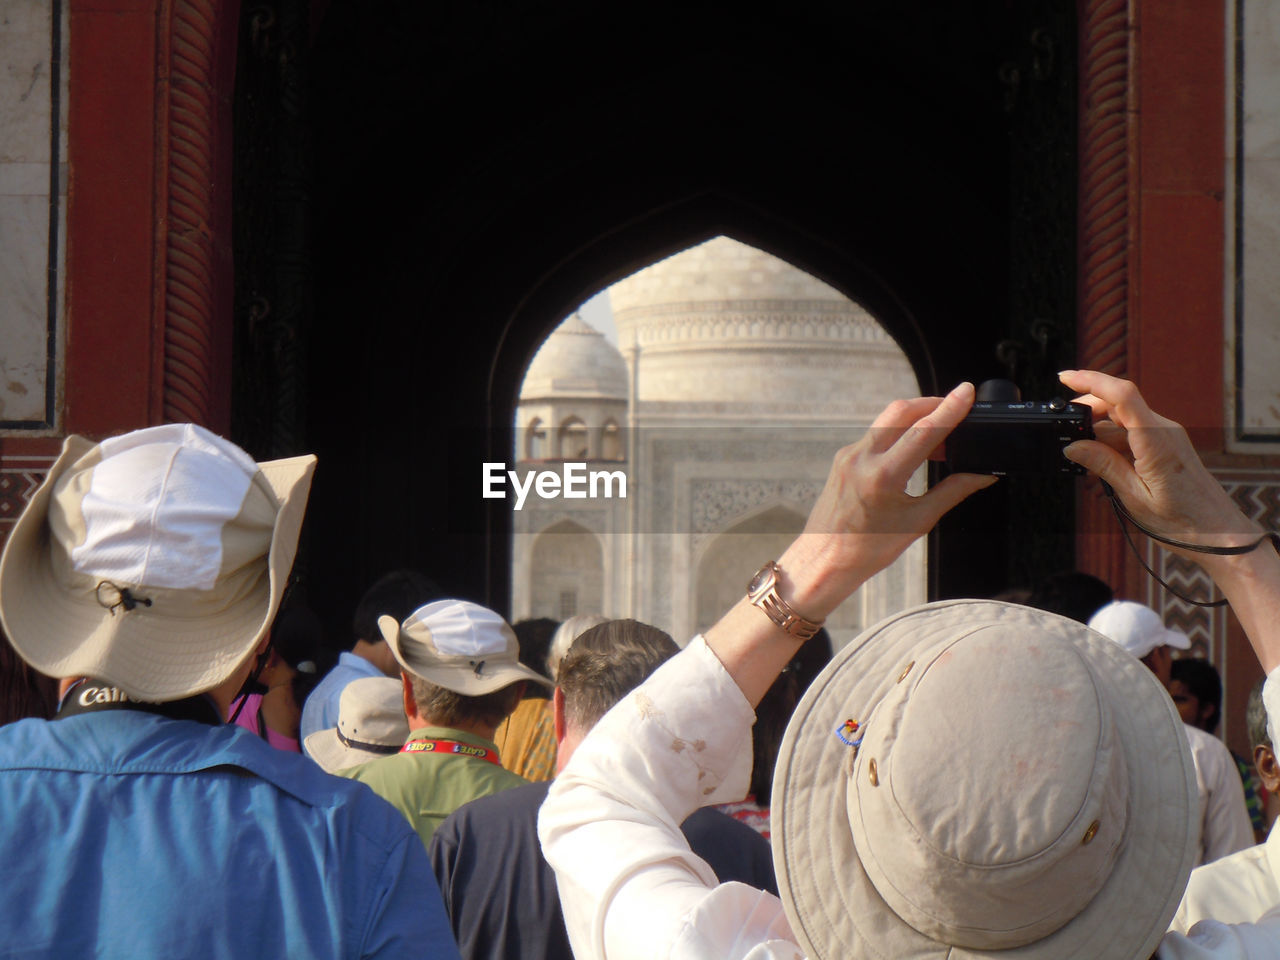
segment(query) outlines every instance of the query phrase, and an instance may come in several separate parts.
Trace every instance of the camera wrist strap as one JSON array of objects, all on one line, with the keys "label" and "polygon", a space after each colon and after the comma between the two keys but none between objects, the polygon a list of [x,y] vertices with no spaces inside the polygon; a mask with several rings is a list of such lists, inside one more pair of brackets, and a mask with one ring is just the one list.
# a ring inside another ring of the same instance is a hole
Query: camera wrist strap
[{"label": "camera wrist strap", "polygon": [[1273,531],[1265,533],[1252,543],[1235,546],[1215,546],[1200,544],[1168,538],[1154,532],[1133,517],[1108,483],[1102,480],[1102,485],[1116,515],[1122,532],[1130,548],[1146,572],[1162,586],[1181,600],[1196,606],[1217,608],[1227,604],[1228,600],[1224,598],[1214,601],[1203,601],[1194,599],[1184,594],[1161,578],[1144,559],[1132,539],[1127,524],[1131,524],[1150,538],[1168,546],[1197,553],[1222,556],[1236,556],[1252,552],[1264,543],[1269,542],[1280,552],[1280,534]]}]

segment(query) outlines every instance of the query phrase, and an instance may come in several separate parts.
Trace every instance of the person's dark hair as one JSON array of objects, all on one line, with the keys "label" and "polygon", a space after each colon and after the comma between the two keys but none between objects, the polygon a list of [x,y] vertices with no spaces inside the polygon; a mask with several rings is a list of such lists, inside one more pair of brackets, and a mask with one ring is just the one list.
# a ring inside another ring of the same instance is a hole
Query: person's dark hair
[{"label": "person's dark hair", "polygon": [[512,713],[519,701],[522,690],[521,683],[517,682],[490,693],[478,696],[466,696],[417,677],[412,677],[411,682],[414,700],[419,713],[433,725],[444,726],[457,726],[473,723],[483,723],[496,727]]},{"label": "person's dark hair", "polygon": [[1065,571],[1048,576],[1032,590],[1030,595],[1025,601],[1026,605],[1062,615],[1086,624],[1096,611],[1114,599],[1114,591],[1108,584],[1096,577],[1079,571]]},{"label": "person's dark hair", "polygon": [[446,596],[444,590],[430,578],[412,569],[396,569],[382,576],[369,587],[359,601],[353,617],[352,627],[355,640],[373,643],[384,640],[376,622],[380,616],[389,615],[401,623],[421,606]]},{"label": "person's dark hair", "polygon": [[1251,689],[1246,703],[1246,725],[1251,747],[1264,746],[1274,749],[1268,730],[1268,717],[1262,695],[1265,677],[1261,677]]},{"label": "person's dark hair", "polygon": [[[541,675],[545,675],[546,661],[551,642],[560,622],[543,617],[522,620],[513,624],[512,628],[517,638],[519,651],[518,657],[521,663]],[[550,695],[548,689],[541,684],[529,683],[526,688],[525,699],[547,699]]]},{"label": "person's dark hair", "polygon": [[1205,659],[1193,657],[1172,660],[1170,680],[1181,682],[1190,694],[1196,697],[1202,706],[1206,704],[1213,706],[1213,712],[1205,719],[1197,718],[1197,725],[1211,734],[1217,728],[1221,713],[1222,689],[1220,676],[1216,668]]},{"label": "person's dark hair", "polygon": [[321,678],[332,666],[333,657],[325,640],[323,627],[317,615],[303,601],[290,601],[278,614],[272,626],[271,643],[278,654],[296,673],[292,684],[294,699],[301,705]]},{"label": "person's dark hair", "polygon": [[802,644],[767,691],[756,708],[756,722],[752,730],[753,748],[753,767],[750,785],[751,792],[757,803],[767,806],[770,802],[774,769],[776,765],[780,744],[795,707],[813,680],[832,658],[832,645],[826,629],[822,628],[811,638]]},{"label": "person's dark hair", "polygon": [[622,698],[641,683],[660,665],[678,652],[679,648],[669,634],[653,626],[629,619],[607,621],[585,631],[574,640],[560,664],[558,680],[564,698],[566,723],[580,731],[589,730]]},{"label": "person's dark hair", "polygon": [[29,717],[48,719],[52,717],[56,708],[57,692],[57,681],[34,670],[19,657],[4,634],[0,631],[0,725]]}]

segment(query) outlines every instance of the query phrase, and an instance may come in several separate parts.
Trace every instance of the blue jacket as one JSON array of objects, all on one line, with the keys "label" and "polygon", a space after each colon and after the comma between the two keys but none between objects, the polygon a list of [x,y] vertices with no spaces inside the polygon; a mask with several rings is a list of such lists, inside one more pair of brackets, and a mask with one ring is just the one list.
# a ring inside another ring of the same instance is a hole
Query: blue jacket
[{"label": "blue jacket", "polygon": [[123,709],[51,721],[25,720],[0,729],[0,957],[232,958],[279,957],[459,957],[437,887],[420,840],[398,812],[362,785],[330,776],[304,757],[277,751],[246,731]]}]

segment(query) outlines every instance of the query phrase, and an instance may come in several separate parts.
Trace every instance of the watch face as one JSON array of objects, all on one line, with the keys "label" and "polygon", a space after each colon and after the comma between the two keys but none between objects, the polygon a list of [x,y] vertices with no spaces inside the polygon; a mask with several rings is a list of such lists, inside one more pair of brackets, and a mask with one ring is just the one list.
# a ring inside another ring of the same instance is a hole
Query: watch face
[{"label": "watch face", "polygon": [[768,584],[774,579],[772,564],[770,563],[764,566],[757,572],[748,585],[748,593],[753,596],[762,590],[767,588]]}]

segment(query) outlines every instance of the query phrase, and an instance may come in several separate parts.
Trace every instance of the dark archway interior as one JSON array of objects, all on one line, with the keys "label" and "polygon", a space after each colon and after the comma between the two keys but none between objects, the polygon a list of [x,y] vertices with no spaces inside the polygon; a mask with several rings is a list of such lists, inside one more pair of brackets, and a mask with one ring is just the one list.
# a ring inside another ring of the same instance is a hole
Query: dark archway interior
[{"label": "dark archway interior", "polygon": [[[938,389],[1014,371],[1027,390],[1074,358],[1074,17],[1056,2],[826,2],[734,7],[692,1],[522,3],[329,0],[313,25],[305,69],[312,316],[299,328],[306,350],[304,447],[321,455],[307,537],[309,589],[317,607],[339,622],[372,577],[393,566],[417,565],[451,590],[506,609],[508,553],[504,502],[480,498],[481,462],[509,459],[509,427],[524,364],[557,321],[601,287],[661,257],[720,232],[769,250],[866,304],[898,338],[926,384]],[[990,594],[1010,585],[1011,569],[1026,571],[1007,518],[1019,495],[1004,490],[952,516],[934,540],[934,591],[938,596]],[[1069,524],[1059,515],[1019,524],[1017,535],[1044,545],[1043,567],[1066,566]]]}]

